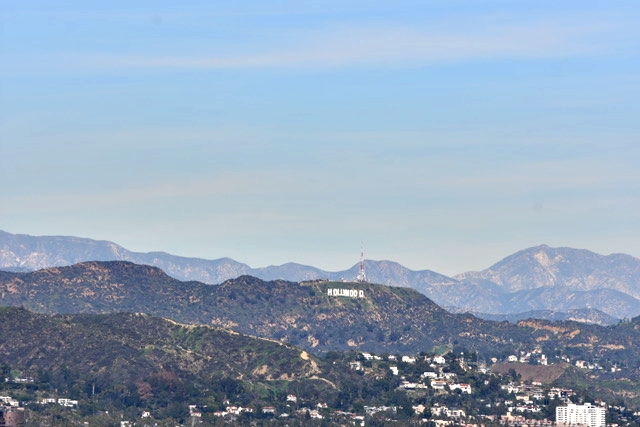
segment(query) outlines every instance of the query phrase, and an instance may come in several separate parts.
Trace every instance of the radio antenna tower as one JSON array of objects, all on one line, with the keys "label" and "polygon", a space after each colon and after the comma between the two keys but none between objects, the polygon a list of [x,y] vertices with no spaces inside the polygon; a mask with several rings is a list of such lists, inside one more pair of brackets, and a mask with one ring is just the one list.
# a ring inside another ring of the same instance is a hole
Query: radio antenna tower
[{"label": "radio antenna tower", "polygon": [[357,276],[357,282],[365,283],[367,280],[365,272],[364,252],[363,245],[361,245],[361,254],[359,266],[359,272]]}]

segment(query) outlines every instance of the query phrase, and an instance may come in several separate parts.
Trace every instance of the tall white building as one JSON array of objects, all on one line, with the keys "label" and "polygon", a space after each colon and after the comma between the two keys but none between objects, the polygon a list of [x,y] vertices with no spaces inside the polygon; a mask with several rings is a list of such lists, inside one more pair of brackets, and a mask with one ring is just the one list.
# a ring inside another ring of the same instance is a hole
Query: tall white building
[{"label": "tall white building", "polygon": [[557,407],[556,410],[556,423],[558,424],[585,425],[589,427],[605,427],[605,418],[606,412],[605,408],[594,406],[588,402],[583,405],[569,404],[567,406]]}]

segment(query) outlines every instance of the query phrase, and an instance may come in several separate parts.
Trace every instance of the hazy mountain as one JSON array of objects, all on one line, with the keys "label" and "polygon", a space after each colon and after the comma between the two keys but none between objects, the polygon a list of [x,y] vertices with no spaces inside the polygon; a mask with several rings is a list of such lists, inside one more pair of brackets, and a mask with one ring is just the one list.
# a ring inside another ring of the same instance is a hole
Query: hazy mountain
[{"label": "hazy mountain", "polygon": [[469,272],[456,276],[456,279],[469,282],[480,280],[490,281],[502,287],[504,292],[514,292],[545,287],[564,287],[576,290],[587,291],[606,288],[627,294],[640,299],[640,259],[625,254],[614,254],[605,256],[583,249],[561,248],[551,248],[547,244],[523,250],[509,256],[485,270],[478,272]]},{"label": "hazy mountain", "polygon": [[[595,308],[615,318],[632,317],[640,315],[640,259],[624,254],[600,255],[586,250],[567,248],[552,248],[542,245],[520,251],[506,258],[487,269],[479,272],[467,272],[454,277],[467,285],[467,289],[480,289],[486,293],[484,299],[477,302],[465,297],[466,293],[462,293],[462,298],[445,302],[441,299],[435,299],[444,305],[480,312],[499,314],[516,313],[534,310],[564,311],[583,308]],[[457,291],[452,295],[460,295]]]},{"label": "hazy mountain", "polygon": [[196,280],[211,284],[216,284],[228,279],[251,272],[251,268],[245,264],[240,263],[228,258],[209,260],[176,256],[161,252],[140,253],[130,251],[112,242],[65,236],[32,236],[20,234],[11,234],[0,230],[0,268],[7,270],[14,270],[31,271],[44,268],[70,265],[86,261],[109,261],[120,260],[149,265],[157,266],[172,276],[182,280]]},{"label": "hazy mountain", "polygon": [[[621,319],[634,317],[640,314],[640,300],[619,291],[605,288],[588,291],[583,291],[561,286],[545,287],[514,292],[501,292],[493,287],[476,283],[469,283],[463,282],[451,286],[448,293],[443,292],[439,298],[433,297],[436,302],[443,303],[443,307],[453,312],[484,313],[478,317],[494,319],[487,315],[517,317],[524,313],[533,312],[540,318],[551,320],[558,320],[557,315],[551,313],[563,312],[568,314],[576,310],[597,310],[613,320],[602,323],[595,315],[593,323],[602,324],[611,324]],[[573,318],[569,316],[566,318],[588,322],[591,316],[580,316]]]},{"label": "hazy mountain", "polygon": [[[279,279],[297,281],[322,279],[339,280],[354,280],[358,272],[358,263],[348,270],[333,272],[325,271],[309,266],[294,263],[258,268],[252,268],[247,265],[228,258],[209,260],[176,256],[161,252],[140,253],[130,251],[112,242],[65,236],[33,236],[8,233],[0,230],[0,268],[9,271],[32,271],[49,267],[70,265],[87,261],[112,261],[119,260],[159,267],[169,275],[180,280],[194,280],[209,284],[217,284],[242,275],[250,275],[267,280]],[[412,271],[392,261],[372,261],[367,260],[365,264],[369,280],[378,283],[419,288],[431,282],[454,282],[449,277],[427,270],[421,271]]]},{"label": "hazy mountain", "polygon": [[[371,282],[416,289],[440,305],[454,310],[495,314],[513,314],[535,310],[542,315],[546,313],[591,308],[599,310],[614,318],[630,318],[640,314],[640,260],[628,255],[618,254],[603,256],[586,250],[566,248],[552,248],[542,245],[517,252],[483,271],[463,273],[452,278],[429,270],[413,271],[393,261],[365,261],[367,277]],[[111,242],[72,237],[54,236],[38,237],[12,234],[0,231],[0,268],[13,271],[27,271],[54,266],[72,265],[78,262],[120,260],[159,267],[169,275],[180,280],[193,280],[209,284],[217,284],[242,275],[249,275],[266,280],[281,280],[300,281],[322,279],[337,280],[353,280],[359,271],[357,262],[348,270],[333,272],[295,263],[257,268],[226,258],[211,260],[175,256],[161,252],[141,253],[129,251]]]}]

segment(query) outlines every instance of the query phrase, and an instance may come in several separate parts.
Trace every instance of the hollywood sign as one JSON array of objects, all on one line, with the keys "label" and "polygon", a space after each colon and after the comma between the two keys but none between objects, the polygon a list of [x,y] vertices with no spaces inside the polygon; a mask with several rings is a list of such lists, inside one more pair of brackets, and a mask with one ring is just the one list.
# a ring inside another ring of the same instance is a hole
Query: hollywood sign
[{"label": "hollywood sign", "polygon": [[338,288],[331,289],[331,288],[327,290],[328,297],[329,296],[342,296],[354,298],[364,298],[364,291],[362,290],[348,289],[336,289]]}]

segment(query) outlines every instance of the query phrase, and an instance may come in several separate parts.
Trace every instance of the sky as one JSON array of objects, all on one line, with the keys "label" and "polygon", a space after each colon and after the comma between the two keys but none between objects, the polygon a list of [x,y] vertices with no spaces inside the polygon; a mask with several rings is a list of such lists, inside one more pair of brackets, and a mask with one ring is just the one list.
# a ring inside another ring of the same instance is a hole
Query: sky
[{"label": "sky", "polygon": [[0,4],[0,229],[11,233],[78,236],[112,241],[134,251],[163,251],[178,255],[211,259],[229,257],[256,267],[295,262],[333,271],[349,268],[359,260],[362,245],[367,259],[393,260],[415,270],[429,269],[446,275],[484,269],[518,250],[542,244],[640,256],[640,3],[633,1],[460,0],[422,1],[160,1],[58,2],[22,0]]}]

